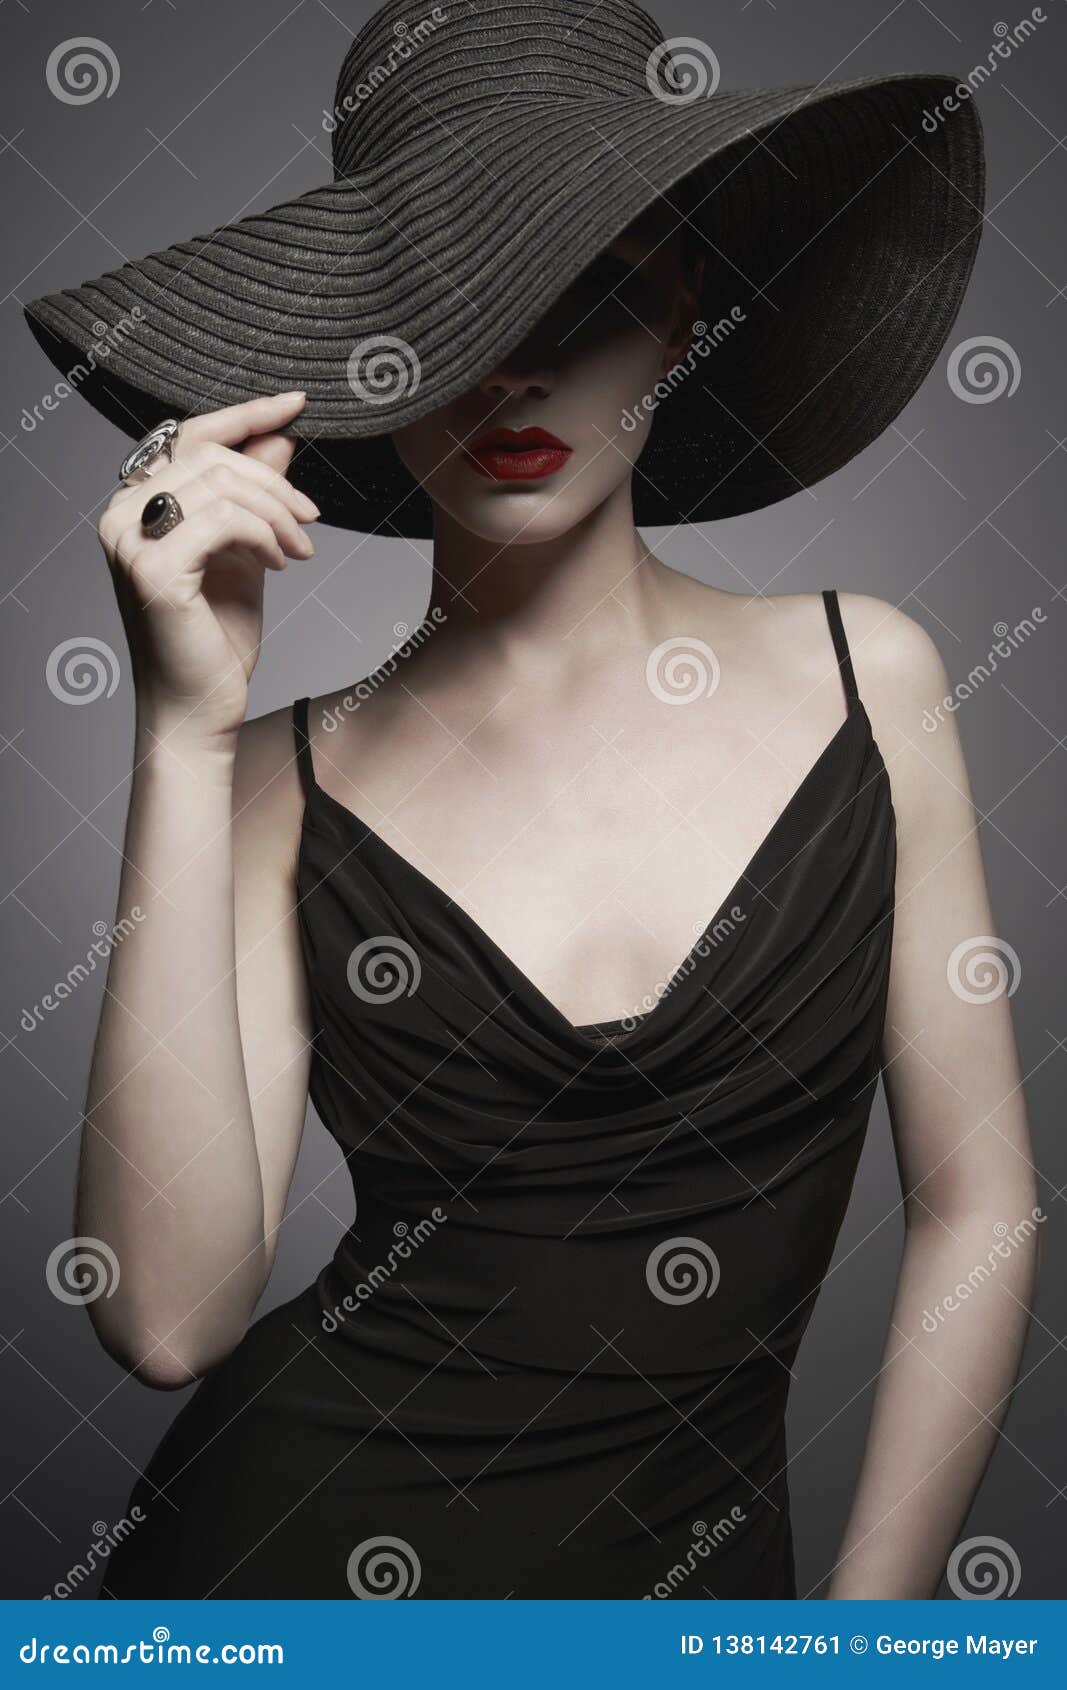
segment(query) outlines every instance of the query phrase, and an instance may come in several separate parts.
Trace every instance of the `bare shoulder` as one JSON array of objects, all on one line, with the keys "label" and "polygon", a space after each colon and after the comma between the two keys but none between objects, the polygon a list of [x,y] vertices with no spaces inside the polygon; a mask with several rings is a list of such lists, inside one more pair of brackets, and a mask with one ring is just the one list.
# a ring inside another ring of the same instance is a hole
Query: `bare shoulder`
[{"label": "bare shoulder", "polygon": [[445,723],[459,722],[484,714],[477,690],[461,666],[440,665],[432,672],[427,652],[400,650],[363,678],[308,699],[308,731],[316,783],[337,800],[360,814],[399,802],[455,748],[457,732]]},{"label": "bare shoulder", "polygon": [[899,711],[913,710],[919,712],[942,699],[948,682],[938,645],[921,624],[895,604],[871,595],[843,592],[837,595],[861,695],[878,701],[893,702]]},{"label": "bare shoulder", "polygon": [[[950,708],[950,683],[937,642],[917,620],[893,603],[873,595],[838,591],[837,599],[860,698],[888,772],[899,834],[904,844],[920,834],[931,844],[953,832],[957,838],[973,825],[969,786],[955,712]],[[822,591],[734,600],[758,645],[761,671],[784,675],[783,663],[789,665],[790,683],[808,697],[826,680],[836,676],[837,665]]]},{"label": "bare shoulder", "polygon": [[887,761],[900,757],[908,748],[928,753],[934,728],[943,727],[941,754],[950,743],[958,754],[958,735],[955,722],[943,708],[950,682],[938,644],[926,629],[897,605],[874,596],[840,592],[839,603],[858,688]]},{"label": "bare shoulder", "polygon": [[[918,722],[923,710],[943,699],[947,684],[945,670],[936,642],[917,621],[891,602],[872,595],[839,591],[837,598],[861,697],[872,719]],[[707,617],[709,626],[733,632],[758,664],[782,681],[786,666],[803,693],[835,675],[836,663],[823,591],[752,595],[728,592],[689,580],[682,592],[696,614]]]},{"label": "bare shoulder", "polygon": [[[892,602],[870,595],[840,591],[836,595],[861,697],[873,715],[880,702],[891,699],[899,706],[941,695],[946,677],[937,644],[919,623]],[[835,663],[823,591],[766,596],[763,600],[736,598],[746,615],[761,602],[767,608],[763,623],[780,656],[788,652],[790,659],[816,673]]]},{"label": "bare shoulder", "polygon": [[968,774],[946,666],[936,641],[918,622],[895,605],[872,596],[841,593],[840,604],[859,691],[888,770],[900,834],[906,850],[915,840],[923,841],[923,854],[948,851],[974,829],[974,815]]}]

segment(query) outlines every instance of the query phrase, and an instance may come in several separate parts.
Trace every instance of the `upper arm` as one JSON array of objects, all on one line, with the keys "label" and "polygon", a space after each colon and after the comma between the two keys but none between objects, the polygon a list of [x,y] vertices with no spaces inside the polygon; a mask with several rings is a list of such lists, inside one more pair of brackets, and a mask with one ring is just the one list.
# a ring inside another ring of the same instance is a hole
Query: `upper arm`
[{"label": "upper arm", "polygon": [[240,731],[235,765],[232,821],[237,1001],[244,1063],[262,1177],[267,1265],[271,1265],[305,1120],[313,1025],[298,921],[295,870],[303,800],[293,750],[289,711],[283,710],[245,722]]},{"label": "upper arm", "polygon": [[[910,1215],[973,1212],[1012,1197],[1033,1206],[1030,1148],[1009,1000],[1019,977],[1019,962],[1009,942],[996,936],[971,792],[955,711],[943,705],[952,688],[936,645],[918,624],[890,605],[871,598],[843,594],[842,609],[860,689],[889,773],[897,827],[896,910],[883,1054],[884,1076],[902,1182]],[[1005,1222],[1023,1218],[1006,1212]]]}]

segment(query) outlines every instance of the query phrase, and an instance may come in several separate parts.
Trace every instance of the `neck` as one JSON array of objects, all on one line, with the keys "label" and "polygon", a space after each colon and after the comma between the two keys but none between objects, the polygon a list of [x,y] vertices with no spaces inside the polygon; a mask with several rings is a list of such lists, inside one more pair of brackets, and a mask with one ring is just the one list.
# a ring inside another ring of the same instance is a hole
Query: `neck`
[{"label": "neck", "polygon": [[630,639],[639,639],[650,624],[660,595],[663,570],[634,526],[630,485],[626,481],[577,525],[551,540],[501,544],[470,533],[438,507],[435,511],[433,577],[429,607],[447,616],[450,642],[476,640],[482,651],[519,670],[535,662],[543,673],[546,649],[565,662],[600,645],[617,644],[621,628]]}]

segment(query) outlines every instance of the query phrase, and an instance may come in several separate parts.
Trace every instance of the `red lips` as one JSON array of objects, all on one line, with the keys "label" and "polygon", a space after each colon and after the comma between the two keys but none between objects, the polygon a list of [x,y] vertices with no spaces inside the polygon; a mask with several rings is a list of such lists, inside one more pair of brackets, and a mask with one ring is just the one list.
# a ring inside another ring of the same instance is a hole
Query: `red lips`
[{"label": "red lips", "polygon": [[465,459],[477,473],[495,480],[529,480],[542,478],[555,472],[563,466],[571,455],[572,449],[549,432],[539,427],[530,427],[519,430],[495,427],[477,436],[464,450]]}]

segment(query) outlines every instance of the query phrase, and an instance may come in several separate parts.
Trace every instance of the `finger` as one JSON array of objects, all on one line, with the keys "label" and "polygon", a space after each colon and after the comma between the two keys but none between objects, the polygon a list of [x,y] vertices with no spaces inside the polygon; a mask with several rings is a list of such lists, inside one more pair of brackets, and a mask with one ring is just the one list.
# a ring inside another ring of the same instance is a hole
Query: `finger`
[{"label": "finger", "polygon": [[246,442],[240,452],[242,458],[260,463],[278,475],[285,476],[298,443],[295,437],[276,432],[254,437]]},{"label": "finger", "polygon": [[182,424],[182,436],[194,442],[211,441],[225,445],[235,446],[252,436],[281,429],[297,415],[306,402],[306,394],[300,389],[281,394],[257,398],[212,412],[190,418]]},{"label": "finger", "polygon": [[[237,474],[225,464],[212,464],[205,473],[182,488],[179,501],[184,522],[194,515],[218,506],[220,518],[234,506],[247,510],[269,524],[283,556],[306,559],[313,555],[314,545],[281,500],[246,476]],[[144,536],[142,522],[129,511],[117,547],[118,555],[129,557],[140,536],[152,542],[152,536]]]},{"label": "finger", "polygon": [[320,515],[319,507],[305,494],[293,486],[283,473],[297,442],[284,439],[285,462],[276,464],[271,461],[265,450],[269,443],[283,438],[279,436],[268,435],[249,442],[244,449],[237,451],[213,444],[203,449],[216,461],[226,463],[232,468],[267,488],[288,504],[300,522],[315,521]]},{"label": "finger", "polygon": [[[216,465],[225,465],[248,480],[268,489],[287,504],[298,521],[306,523],[317,519],[320,513],[316,504],[279,474],[257,458],[212,442],[193,445],[187,442],[185,451],[145,480],[117,489],[110,500],[99,527],[106,541],[110,532],[121,532],[128,520],[128,507],[138,510],[157,492],[169,491],[186,498],[190,488]],[[116,506],[122,511],[119,519],[114,519],[111,513]]]},{"label": "finger", "polygon": [[301,528],[292,511],[271,486],[261,484],[242,471],[226,463],[218,463],[211,466],[194,485],[194,508],[213,499],[224,498],[241,505],[262,517],[270,523],[280,546],[287,556],[304,559],[310,558],[315,550],[310,538]]},{"label": "finger", "polygon": [[139,523],[133,525],[122,535],[115,551],[120,562],[147,583],[156,594],[164,592],[171,580],[194,569],[208,567],[212,556],[238,549],[267,569],[284,570],[286,561],[271,526],[264,518],[228,500],[217,499],[190,514],[175,528],[157,540],[145,535]]}]

